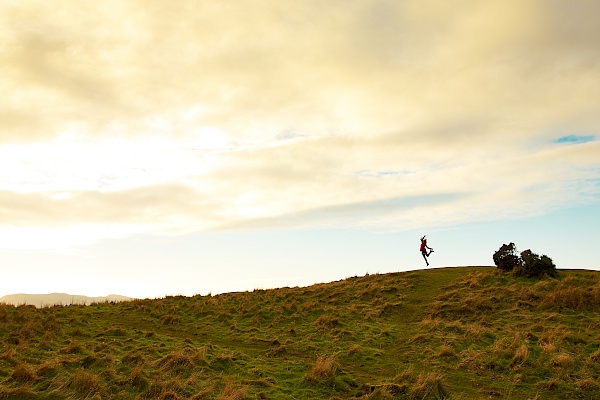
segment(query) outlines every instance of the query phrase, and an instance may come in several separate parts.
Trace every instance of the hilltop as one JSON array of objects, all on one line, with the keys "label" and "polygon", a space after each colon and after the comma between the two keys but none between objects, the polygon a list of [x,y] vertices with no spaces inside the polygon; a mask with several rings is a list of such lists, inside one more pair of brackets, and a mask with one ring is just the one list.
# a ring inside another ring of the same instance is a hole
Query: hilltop
[{"label": "hilltop", "polygon": [[40,308],[0,305],[0,399],[261,399],[476,399],[487,398],[600,399],[600,272],[560,270],[557,279],[530,280],[502,274],[493,267],[459,267],[365,276],[301,288],[284,288],[208,296],[182,297]]}]

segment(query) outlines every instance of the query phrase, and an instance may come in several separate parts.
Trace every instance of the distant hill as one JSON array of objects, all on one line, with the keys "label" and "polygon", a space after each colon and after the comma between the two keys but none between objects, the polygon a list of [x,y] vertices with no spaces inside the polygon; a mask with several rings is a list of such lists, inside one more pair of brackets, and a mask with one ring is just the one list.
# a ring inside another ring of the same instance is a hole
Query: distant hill
[{"label": "distant hill", "polygon": [[64,293],[52,293],[50,294],[13,294],[0,297],[0,303],[4,303],[14,305],[33,305],[39,308],[57,305],[89,305],[93,303],[114,302],[128,301],[133,299],[128,297],[114,294],[102,297],[91,297],[80,295],[72,295]]}]

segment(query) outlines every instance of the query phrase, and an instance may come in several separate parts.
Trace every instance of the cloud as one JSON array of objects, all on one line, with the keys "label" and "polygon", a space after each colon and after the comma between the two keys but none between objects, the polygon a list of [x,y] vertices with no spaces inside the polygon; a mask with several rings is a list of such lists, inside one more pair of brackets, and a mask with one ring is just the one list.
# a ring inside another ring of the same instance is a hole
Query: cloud
[{"label": "cloud", "polygon": [[[600,12],[600,2],[523,1],[442,3],[435,1],[298,2],[265,0],[232,3],[185,1],[170,4],[141,1],[49,2],[30,0],[0,4],[0,160],[0,212],[5,226],[33,227],[104,226],[140,226],[139,232],[167,232],[238,227],[327,224],[394,230],[420,226],[529,215],[574,201],[587,201],[595,190],[588,181],[597,173],[597,143],[584,133],[599,131],[597,97],[600,90],[600,29],[594,17]],[[557,146],[553,143],[580,143],[576,146]]]},{"label": "cloud", "polygon": [[[60,7],[34,1],[3,6],[3,85],[11,95],[1,109],[26,126],[3,133],[4,141],[56,136],[76,122],[86,134],[107,135],[111,124],[120,123],[130,135],[157,131],[147,120],[157,116],[172,122],[171,134],[186,134],[189,127],[178,125],[177,117],[197,104],[207,110],[195,123],[217,125],[229,135],[250,141],[288,129],[313,132],[376,133],[430,121],[433,109],[440,124],[482,115],[498,123],[509,115],[517,122],[540,115],[565,118],[561,110],[567,101],[582,114],[594,107],[586,102],[599,84],[596,77],[598,28],[590,20],[595,3],[569,9],[570,19],[558,18],[564,10],[559,2],[551,6],[536,2],[464,3],[459,7],[445,7],[436,2],[397,2],[331,3],[262,1],[250,4],[222,5],[184,1],[174,5],[114,2]],[[43,129],[26,129],[31,118],[17,118],[23,114],[32,116]],[[562,102],[548,102],[560,93]]]}]

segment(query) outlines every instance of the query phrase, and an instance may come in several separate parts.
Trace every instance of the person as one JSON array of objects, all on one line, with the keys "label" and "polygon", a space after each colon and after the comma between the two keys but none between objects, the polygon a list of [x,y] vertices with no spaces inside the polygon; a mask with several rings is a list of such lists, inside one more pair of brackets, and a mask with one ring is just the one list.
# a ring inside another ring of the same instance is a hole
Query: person
[{"label": "person", "polygon": [[434,250],[431,247],[427,246],[427,240],[425,236],[425,235],[420,239],[421,241],[420,250],[426,262],[427,266],[429,266],[428,260],[427,259]]}]

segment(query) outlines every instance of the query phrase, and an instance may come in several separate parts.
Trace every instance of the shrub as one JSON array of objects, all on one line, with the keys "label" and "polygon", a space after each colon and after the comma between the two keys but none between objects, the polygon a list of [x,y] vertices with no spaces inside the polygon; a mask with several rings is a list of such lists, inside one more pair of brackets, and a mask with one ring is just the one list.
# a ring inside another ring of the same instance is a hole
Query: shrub
[{"label": "shrub", "polygon": [[522,252],[518,255],[515,243],[511,243],[502,245],[499,250],[493,254],[493,260],[498,269],[507,272],[512,271],[515,277],[542,278],[545,274],[554,278],[557,274],[556,268],[551,258],[545,255],[540,256],[534,253],[529,249]]},{"label": "shrub", "polygon": [[530,278],[540,278],[546,275],[553,277],[557,275],[556,267],[550,258],[545,255],[540,256],[534,253],[530,250],[526,250],[521,253],[522,264],[513,270],[515,275]]},{"label": "shrub", "polygon": [[495,264],[500,270],[508,272],[513,270],[513,269],[521,264],[521,260],[517,254],[516,245],[512,242],[508,244],[503,244],[498,251],[493,254],[493,260]]}]

